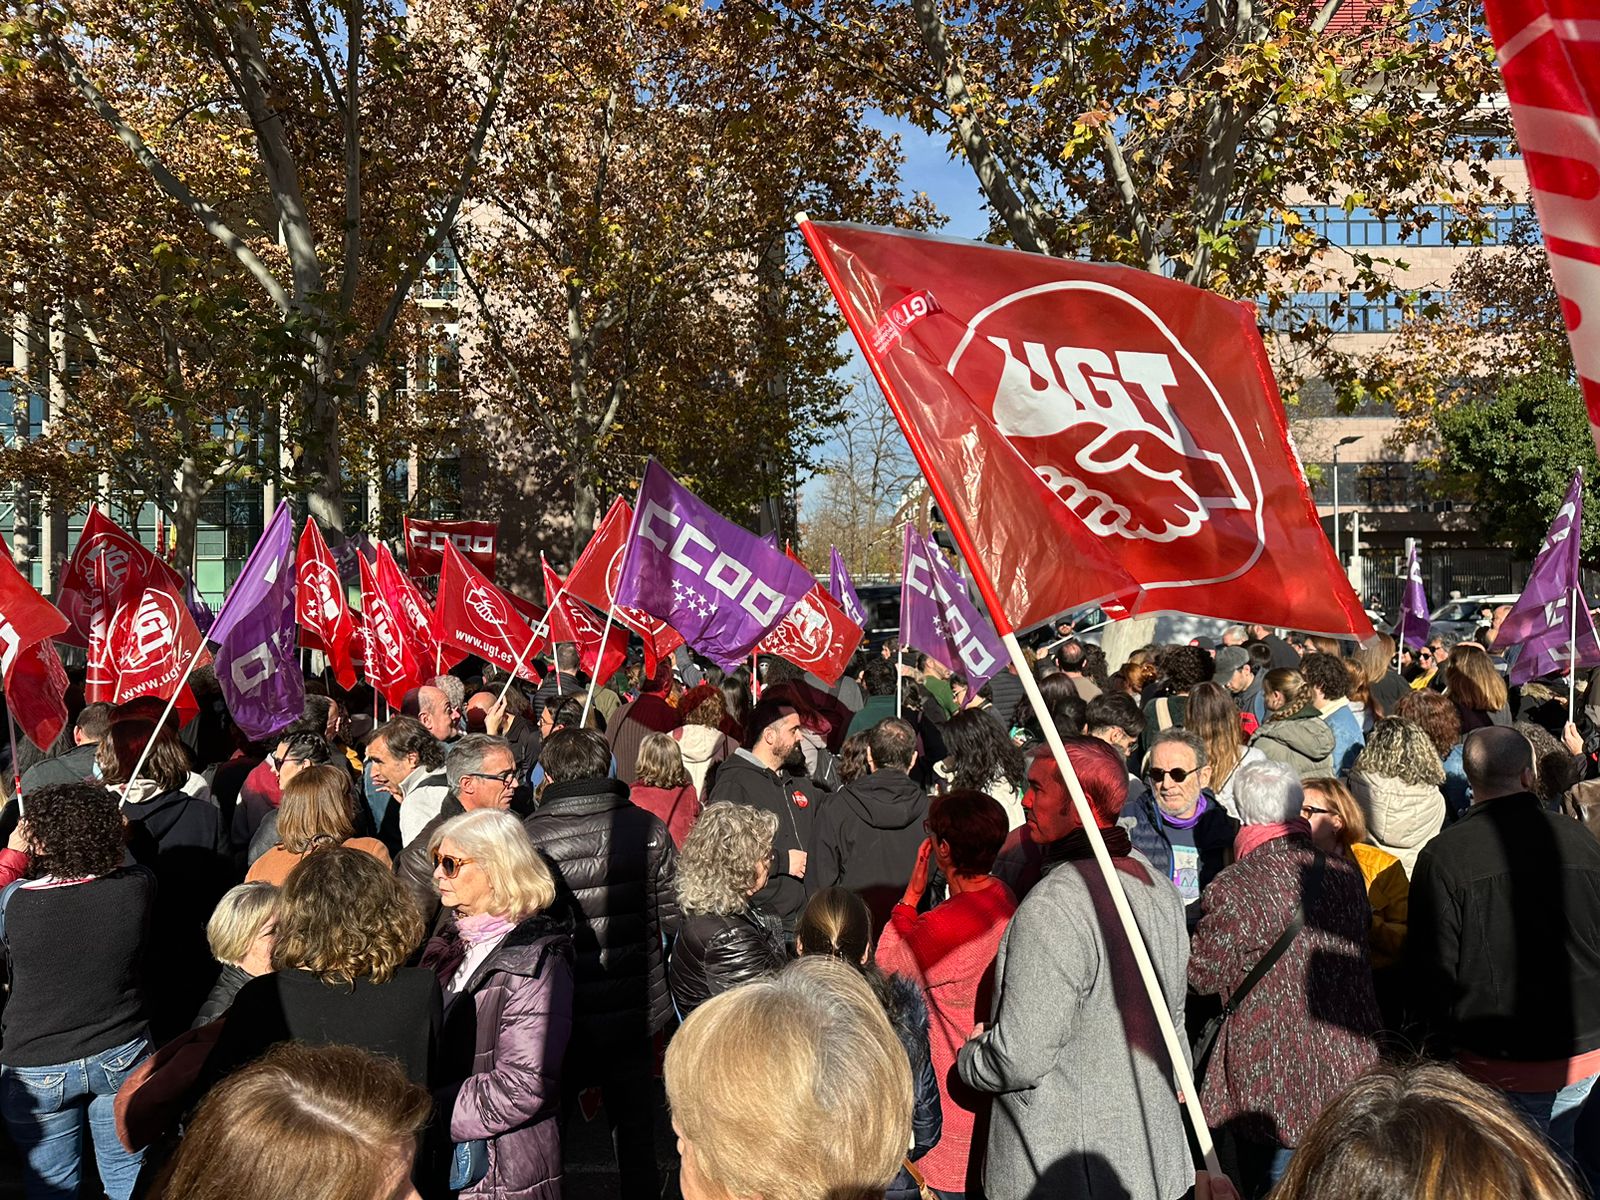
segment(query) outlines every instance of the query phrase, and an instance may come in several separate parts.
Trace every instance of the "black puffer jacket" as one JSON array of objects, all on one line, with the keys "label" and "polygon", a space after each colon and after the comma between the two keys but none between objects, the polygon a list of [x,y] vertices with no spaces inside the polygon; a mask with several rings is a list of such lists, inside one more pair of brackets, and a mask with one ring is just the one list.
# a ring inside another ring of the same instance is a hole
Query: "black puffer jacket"
[{"label": "black puffer jacket", "polygon": [[[672,1015],[663,946],[677,932],[678,918],[674,887],[676,852],[666,827],[657,817],[631,803],[626,785],[605,777],[548,785],[524,827],[556,873],[559,905],[566,905],[574,923],[575,966],[574,1045],[602,1050],[609,1042],[636,1042],[665,1028]],[[570,1062],[583,1062],[586,1056],[575,1051]]]},{"label": "black puffer jacket", "polygon": [[749,906],[735,914],[697,915],[683,919],[668,968],[671,993],[680,1017],[685,1019],[694,1008],[712,997],[784,966],[787,956],[781,924],[776,917]]},{"label": "black puffer jacket", "polygon": [[737,802],[774,814],[778,819],[767,885],[752,897],[752,902],[779,917],[787,935],[792,935],[794,924],[807,899],[807,890],[802,878],[789,874],[789,851],[808,851],[819,803],[827,794],[809,780],[789,777],[772,771],[743,748],[718,765],[707,803]]}]

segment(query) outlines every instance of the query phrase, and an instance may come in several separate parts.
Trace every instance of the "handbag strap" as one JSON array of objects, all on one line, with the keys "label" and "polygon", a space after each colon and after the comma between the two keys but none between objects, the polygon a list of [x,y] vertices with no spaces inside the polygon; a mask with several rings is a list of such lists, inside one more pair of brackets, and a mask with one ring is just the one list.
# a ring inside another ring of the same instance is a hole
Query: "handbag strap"
[{"label": "handbag strap", "polygon": [[1278,960],[1287,950],[1305,923],[1307,906],[1314,902],[1319,893],[1326,864],[1326,854],[1317,850],[1315,861],[1301,901],[1296,907],[1289,923],[1272,946],[1256,963],[1223,1007],[1221,1016],[1225,1019],[1237,1010],[1257,984],[1267,975]]}]

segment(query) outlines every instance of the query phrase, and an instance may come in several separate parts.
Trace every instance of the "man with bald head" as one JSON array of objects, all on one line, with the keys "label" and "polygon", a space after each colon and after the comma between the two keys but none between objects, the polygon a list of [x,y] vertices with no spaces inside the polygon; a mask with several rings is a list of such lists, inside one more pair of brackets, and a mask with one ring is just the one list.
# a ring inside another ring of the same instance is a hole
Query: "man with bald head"
[{"label": "man with bald head", "polygon": [[418,719],[432,736],[443,745],[448,745],[460,737],[449,697],[444,690],[430,684],[411,689],[402,700],[402,714]]},{"label": "man with bald head", "polygon": [[1413,1012],[1422,1019],[1433,1050],[1450,1056],[1468,1073],[1501,1090],[1584,1176],[1593,1195],[1600,1180],[1600,1152],[1575,1134],[1600,1072],[1600,842],[1575,820],[1544,809],[1534,791],[1536,771],[1532,744],[1512,727],[1488,727],[1471,732],[1465,741],[1463,761],[1474,799],[1470,809],[1420,850],[1411,884],[1407,954],[1408,984]]}]

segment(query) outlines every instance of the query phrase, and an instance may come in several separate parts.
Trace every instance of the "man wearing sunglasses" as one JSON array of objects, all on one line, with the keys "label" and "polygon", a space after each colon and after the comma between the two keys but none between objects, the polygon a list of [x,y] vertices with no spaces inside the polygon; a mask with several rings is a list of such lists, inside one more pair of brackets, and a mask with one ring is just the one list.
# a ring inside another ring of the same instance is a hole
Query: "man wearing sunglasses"
[{"label": "man wearing sunglasses", "polygon": [[1172,729],[1158,733],[1150,751],[1145,774],[1151,792],[1129,799],[1140,807],[1131,839],[1156,865],[1164,867],[1184,899],[1191,926],[1200,918],[1198,900],[1203,889],[1225,865],[1238,825],[1209,791],[1210,773],[1205,745],[1197,735],[1184,729]]},{"label": "man wearing sunglasses", "polygon": [[395,873],[416,898],[430,925],[439,912],[440,899],[432,881],[433,864],[429,852],[429,842],[434,831],[453,816],[482,809],[508,810],[516,784],[516,768],[512,751],[506,739],[486,734],[469,734],[459,739],[449,750],[444,763],[449,792],[438,811],[395,858]]}]

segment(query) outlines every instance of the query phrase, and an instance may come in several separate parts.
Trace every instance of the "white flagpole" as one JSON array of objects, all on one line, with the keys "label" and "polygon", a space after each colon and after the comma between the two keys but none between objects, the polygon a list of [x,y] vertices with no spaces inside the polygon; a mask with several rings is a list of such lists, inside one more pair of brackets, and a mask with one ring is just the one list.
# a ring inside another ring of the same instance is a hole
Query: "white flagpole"
[{"label": "white flagpole", "polygon": [[1569,649],[1569,675],[1568,718],[1569,722],[1576,723],[1575,703],[1577,656],[1578,607],[1581,593],[1577,587],[1571,591],[1571,615]]},{"label": "white flagpole", "polygon": [[174,709],[176,700],[181,693],[206,647],[206,640],[202,638],[200,645],[192,656],[173,690],[160,719],[142,751],[128,780],[123,784],[122,805],[128,803],[128,794],[139,777],[156,739]]},{"label": "white flagpole", "polygon": [[[530,622],[532,637],[517,658],[514,666],[501,690],[497,703],[504,700],[516,676],[540,639],[548,636],[550,623],[546,620]],[[564,582],[547,607],[546,617],[553,610],[567,589]],[[556,667],[558,690],[560,683],[558,659]]]},{"label": "white flagpole", "polygon": [[606,646],[616,613],[615,599],[607,608],[607,618],[604,626],[599,652],[600,656],[595,665],[596,674],[592,674],[580,720],[580,728],[586,727],[587,719],[591,709],[596,690],[600,683],[597,673],[603,663]]},{"label": "white flagpole", "polygon": [[23,794],[21,782],[22,773],[18,751],[18,742],[16,734],[16,724],[14,716],[11,712],[8,696],[7,708],[8,712],[8,730],[13,771],[13,781],[15,793],[15,798],[19,808],[19,816],[25,813],[23,806]]}]

